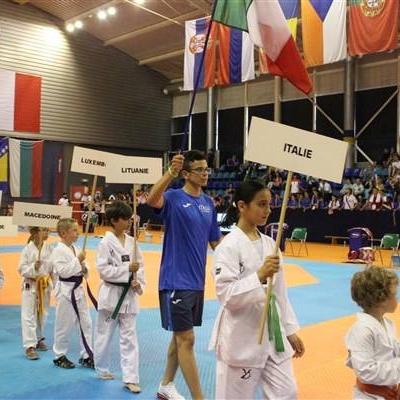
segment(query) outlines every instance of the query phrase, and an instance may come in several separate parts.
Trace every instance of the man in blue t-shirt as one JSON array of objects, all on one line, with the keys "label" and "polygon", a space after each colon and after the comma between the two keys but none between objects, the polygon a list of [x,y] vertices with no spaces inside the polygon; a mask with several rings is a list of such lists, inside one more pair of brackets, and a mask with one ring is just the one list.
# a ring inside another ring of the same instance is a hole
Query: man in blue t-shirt
[{"label": "man in blue t-shirt", "polygon": [[[216,213],[212,199],[202,192],[202,187],[207,185],[209,171],[205,155],[193,149],[184,155],[175,155],[167,172],[153,187],[147,201],[164,220],[165,231],[159,281],[159,295],[162,324],[163,328],[174,333],[169,346],[165,374],[158,390],[157,397],[164,400],[178,400],[184,398],[178,392],[173,383],[177,369],[180,367],[193,399],[203,399],[194,353],[194,337],[193,326],[201,326],[204,297],[205,272],[208,244],[214,249],[217,245],[221,236],[217,221]],[[166,191],[172,180],[177,177],[181,174],[185,181],[184,188]]]}]

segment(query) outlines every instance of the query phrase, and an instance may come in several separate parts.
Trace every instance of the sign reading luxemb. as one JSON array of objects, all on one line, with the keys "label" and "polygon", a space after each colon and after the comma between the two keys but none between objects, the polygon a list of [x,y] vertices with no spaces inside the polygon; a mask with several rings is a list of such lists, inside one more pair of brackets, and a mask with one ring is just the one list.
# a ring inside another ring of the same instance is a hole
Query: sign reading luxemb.
[{"label": "sign reading luxemb.", "polygon": [[14,202],[14,205],[12,221],[14,225],[29,226],[34,226],[54,228],[56,227],[59,220],[63,218],[71,218],[72,214],[72,207],[43,204],[20,202]]},{"label": "sign reading luxemb.", "polygon": [[12,217],[5,216],[1,216],[0,219],[0,236],[14,237],[17,236],[18,232],[18,226],[14,224],[13,225]]},{"label": "sign reading luxemb.", "polygon": [[343,171],[348,147],[347,143],[310,132],[288,126],[259,118],[253,117],[251,123],[248,142],[244,157],[246,160],[255,162],[278,168],[300,173],[339,183],[342,181]]},{"label": "sign reading luxemb.", "polygon": [[71,166],[71,171],[85,174],[101,176],[106,176],[106,169],[110,167],[110,161],[109,161],[111,154],[106,152],[85,148],[77,146],[74,146],[73,155]]},{"label": "sign reading luxemb.", "polygon": [[112,159],[112,168],[107,168],[106,183],[118,183],[141,184],[155,184],[162,176],[162,158],[139,157],[114,155]]}]

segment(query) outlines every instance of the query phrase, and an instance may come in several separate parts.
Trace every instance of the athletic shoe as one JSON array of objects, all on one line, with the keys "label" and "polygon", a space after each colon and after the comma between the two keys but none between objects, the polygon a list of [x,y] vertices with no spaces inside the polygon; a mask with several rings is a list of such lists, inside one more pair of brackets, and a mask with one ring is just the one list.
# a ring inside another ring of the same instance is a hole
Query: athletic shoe
[{"label": "athletic shoe", "polygon": [[65,354],[57,359],[53,360],[54,365],[61,368],[67,369],[71,369],[75,368],[75,364],[66,358]]},{"label": "athletic shoe", "polygon": [[42,339],[37,343],[36,350],[41,351],[48,351],[48,348],[45,342],[44,343],[44,339]]},{"label": "athletic shoe", "polygon": [[34,347],[30,347],[26,349],[25,353],[26,357],[30,360],[36,360],[40,358]]},{"label": "athletic shoe", "polygon": [[160,382],[159,388],[157,394],[157,398],[161,400],[185,400],[183,396],[178,392],[175,386],[174,382],[170,382],[166,385],[162,385]]},{"label": "athletic shoe", "polygon": [[141,389],[139,385],[135,383],[126,383],[125,386],[126,389],[133,393],[137,394],[141,392]]},{"label": "athletic shoe", "polygon": [[81,357],[78,362],[79,362],[80,365],[86,368],[94,369],[95,368],[94,364],[94,360],[91,358],[90,357],[84,358]]},{"label": "athletic shoe", "polygon": [[112,380],[114,379],[114,375],[109,372],[105,372],[101,373],[99,373],[99,371],[97,375],[99,379],[106,380]]}]

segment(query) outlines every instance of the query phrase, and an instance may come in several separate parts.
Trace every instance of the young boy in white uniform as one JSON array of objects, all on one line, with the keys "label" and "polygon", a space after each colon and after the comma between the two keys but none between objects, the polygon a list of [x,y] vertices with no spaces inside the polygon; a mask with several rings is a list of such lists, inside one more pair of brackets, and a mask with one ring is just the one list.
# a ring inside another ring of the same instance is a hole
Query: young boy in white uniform
[{"label": "young boy in white uniform", "polygon": [[138,295],[142,294],[145,283],[144,279],[143,256],[133,238],[125,233],[129,228],[132,212],[131,207],[122,201],[116,201],[106,210],[106,216],[112,227],[111,231],[106,232],[97,249],[97,257],[96,264],[102,280],[98,298],[99,305],[95,333],[95,366],[100,379],[113,379],[110,369],[111,355],[111,342],[114,331],[119,326],[121,367],[124,385],[127,389],[134,393],[138,393],[142,390],[139,385],[139,351],[136,330],[136,322],[135,318],[139,311]]},{"label": "young boy in white uniform", "polygon": [[47,313],[50,301],[50,296],[52,288],[52,267],[50,261],[51,251],[52,247],[44,244],[48,237],[48,228],[30,227],[30,237],[27,244],[22,251],[18,270],[22,277],[21,321],[23,346],[26,357],[30,360],[35,360],[39,359],[38,351],[47,351],[47,346],[44,341],[44,336],[43,336]]},{"label": "young boy in white uniform", "polygon": [[379,267],[370,267],[365,270],[358,272],[353,276],[351,284],[351,294],[354,301],[362,308],[363,312],[357,314],[357,321],[348,332],[345,340],[348,353],[347,366],[353,369],[356,375],[356,385],[353,392],[353,399],[396,400],[400,398],[400,344],[397,338],[393,322],[385,317],[385,313],[393,313],[397,307],[397,300],[398,278],[395,272]]},{"label": "young boy in white uniform", "polygon": [[92,323],[87,302],[82,284],[83,278],[88,272],[85,260],[85,252],[81,252],[79,248],[73,244],[78,238],[78,225],[74,219],[68,218],[60,220],[57,225],[57,230],[61,240],[53,251],[51,259],[54,271],[57,275],[58,279],[55,292],[57,300],[54,341],[53,350],[55,355],[54,364],[59,367],[69,369],[75,367],[74,363],[69,360],[67,356],[71,331],[75,326],[79,326],[80,330],[81,346],[81,356],[79,363],[83,366],[89,368],[94,368],[92,348]]}]

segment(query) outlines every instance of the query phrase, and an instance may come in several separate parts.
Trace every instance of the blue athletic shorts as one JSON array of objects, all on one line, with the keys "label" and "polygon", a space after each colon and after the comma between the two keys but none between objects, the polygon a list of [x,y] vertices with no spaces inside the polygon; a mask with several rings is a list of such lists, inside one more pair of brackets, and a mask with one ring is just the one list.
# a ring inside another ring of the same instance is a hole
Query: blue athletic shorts
[{"label": "blue athletic shorts", "polygon": [[175,332],[191,330],[195,326],[201,326],[204,300],[204,291],[182,290],[161,290],[159,293],[159,297],[162,327],[167,330]]}]

